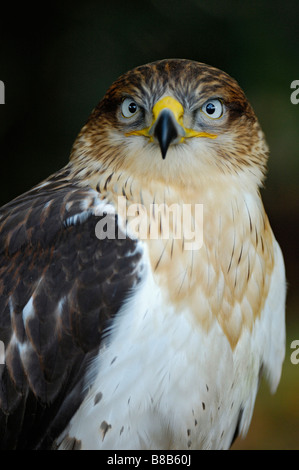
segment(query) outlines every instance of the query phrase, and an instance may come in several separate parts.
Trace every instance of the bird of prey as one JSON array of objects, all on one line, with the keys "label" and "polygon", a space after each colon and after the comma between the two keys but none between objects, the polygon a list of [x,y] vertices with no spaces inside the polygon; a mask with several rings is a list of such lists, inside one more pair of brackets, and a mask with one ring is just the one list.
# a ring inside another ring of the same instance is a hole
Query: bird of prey
[{"label": "bird of prey", "polygon": [[228,449],[237,435],[246,433],[250,423],[261,375],[266,374],[272,393],[279,383],[285,348],[285,276],[283,258],[264,209],[260,194],[265,175],[268,148],[254,112],[237,82],[225,73],[209,65],[184,59],[168,59],[137,67],[118,78],[95,108],[75,141],[68,165],[0,209],[0,339],[5,345],[5,364],[1,370],[0,399],[0,441],[3,449]]}]

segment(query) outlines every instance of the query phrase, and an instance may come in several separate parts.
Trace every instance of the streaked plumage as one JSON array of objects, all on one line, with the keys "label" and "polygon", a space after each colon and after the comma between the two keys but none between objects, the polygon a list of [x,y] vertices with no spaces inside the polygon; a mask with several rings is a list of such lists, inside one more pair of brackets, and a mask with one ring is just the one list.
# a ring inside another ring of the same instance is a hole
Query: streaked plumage
[{"label": "streaked plumage", "polygon": [[[279,382],[284,354],[285,331],[284,327],[285,279],[283,259],[262,204],[259,191],[264,179],[268,150],[255,115],[240,87],[227,74],[205,64],[184,60],[165,60],[139,67],[125,74],[115,82],[95,109],[76,140],[67,166],[30,191],[4,206],[0,212],[0,340],[5,342],[6,362],[0,386],[0,440],[3,448],[169,449],[228,448],[240,432],[246,433],[250,422],[261,373],[266,373],[274,392]],[[176,224],[168,221],[164,211],[154,213],[153,204],[190,205],[194,230],[201,226],[194,208],[196,204],[203,204],[203,246],[199,249],[186,249],[187,229],[183,224],[181,237],[176,236]],[[146,240],[127,229],[132,219],[117,212],[119,196],[125,198],[126,209],[133,203],[147,211]],[[118,238],[99,240],[96,234],[96,223],[113,219]],[[204,111],[204,105],[210,100],[209,112],[219,105],[223,113],[215,120]],[[150,238],[157,222],[159,239]]]}]

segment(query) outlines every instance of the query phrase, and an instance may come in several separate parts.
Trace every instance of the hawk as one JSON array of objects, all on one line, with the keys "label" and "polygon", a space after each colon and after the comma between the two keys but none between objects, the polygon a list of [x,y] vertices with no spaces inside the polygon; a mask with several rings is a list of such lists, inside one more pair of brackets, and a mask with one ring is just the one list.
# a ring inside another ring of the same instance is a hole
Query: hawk
[{"label": "hawk", "polygon": [[[251,106],[236,81],[217,68],[190,60],[171,59],[140,66],[118,78],[95,108],[74,143],[69,163],[61,170],[3,207],[0,213],[0,339],[5,345],[5,365],[1,370],[0,403],[0,443],[5,449],[227,449],[238,434],[245,434],[249,426],[261,375],[266,373],[272,393],[279,384],[285,348],[285,274],[282,254],[273,234],[261,200],[260,189],[264,180],[268,151],[263,134]],[[187,220],[182,209],[172,218],[166,208],[189,209]],[[190,235],[200,231],[203,237],[193,240]]]}]

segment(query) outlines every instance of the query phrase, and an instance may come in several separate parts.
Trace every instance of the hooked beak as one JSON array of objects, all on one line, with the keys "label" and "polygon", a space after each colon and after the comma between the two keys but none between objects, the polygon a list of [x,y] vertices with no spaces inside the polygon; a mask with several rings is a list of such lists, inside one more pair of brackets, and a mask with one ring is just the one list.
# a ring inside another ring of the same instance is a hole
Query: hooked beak
[{"label": "hooked beak", "polygon": [[168,149],[171,144],[178,144],[184,142],[185,138],[198,137],[206,137],[214,139],[217,135],[204,132],[200,132],[190,129],[185,128],[183,122],[184,110],[182,105],[177,100],[170,96],[166,96],[158,101],[153,108],[153,120],[151,126],[140,130],[136,130],[128,133],[125,135],[142,135],[148,137],[153,142],[156,138],[159,143],[160,148],[163,160],[165,159]]},{"label": "hooked beak", "polygon": [[161,112],[155,125],[153,134],[157,139],[159,143],[163,159],[165,159],[166,155],[169,145],[173,142],[179,137],[180,137],[177,122],[173,119],[173,114],[170,110],[166,109]]}]

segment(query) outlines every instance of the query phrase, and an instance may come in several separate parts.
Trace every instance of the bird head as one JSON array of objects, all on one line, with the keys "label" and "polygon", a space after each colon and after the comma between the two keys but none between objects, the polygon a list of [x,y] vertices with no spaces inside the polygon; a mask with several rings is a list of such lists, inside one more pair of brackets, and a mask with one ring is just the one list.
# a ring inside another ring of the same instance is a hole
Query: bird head
[{"label": "bird head", "polygon": [[268,151],[264,138],[256,117],[245,95],[235,80],[225,73],[205,64],[183,59],[168,59],[135,68],[117,79],[94,110],[75,142],[71,158],[82,165],[88,161],[95,170],[126,171],[141,178],[162,180],[168,184],[179,181],[183,185],[197,185],[203,178],[216,180],[217,175],[244,175],[260,186],[263,180]]}]

